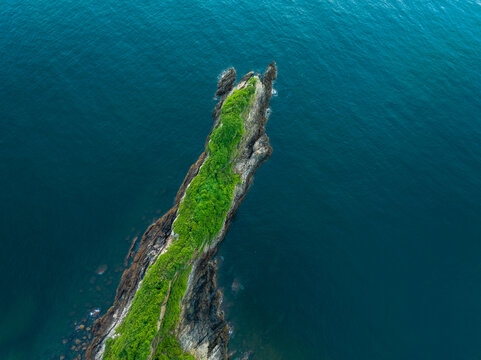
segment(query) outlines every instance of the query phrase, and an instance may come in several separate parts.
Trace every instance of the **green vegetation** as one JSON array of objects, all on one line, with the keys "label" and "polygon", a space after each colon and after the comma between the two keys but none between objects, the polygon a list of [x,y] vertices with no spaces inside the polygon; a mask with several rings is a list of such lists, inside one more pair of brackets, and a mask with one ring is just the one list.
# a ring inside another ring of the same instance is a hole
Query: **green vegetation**
[{"label": "green vegetation", "polygon": [[180,313],[180,305],[186,289],[188,277],[190,273],[190,266],[182,275],[176,283],[176,286],[173,287],[168,301],[163,321],[162,320],[161,328],[157,335],[161,340],[158,346],[154,359],[157,360],[168,360],[172,359],[187,360],[194,360],[194,357],[190,354],[184,353],[175,335],[175,330]]},{"label": "green vegetation", "polygon": [[[221,229],[232,199],[235,184],[239,182],[239,176],[233,173],[231,161],[244,132],[242,115],[248,108],[255,90],[256,78],[251,78],[244,89],[237,90],[225,100],[221,110],[219,123],[211,134],[207,150],[208,156],[198,174],[191,183],[180,206],[173,230],[178,236],[165,253],[159,256],[155,263],[149,268],[138,291],[135,296],[131,307],[123,322],[116,330],[116,337],[107,340],[104,356],[104,360],[146,360],[151,352],[151,344],[154,338],[159,341],[154,359],[159,360],[194,360],[192,355],[184,353],[175,335],[175,329],[179,318],[181,302],[185,292],[192,261],[198,252]],[[167,307],[159,330],[158,326],[162,306]]]},{"label": "green vegetation", "polygon": [[175,223],[174,230],[181,238],[189,239],[189,243],[199,248],[207,240],[211,239],[221,228],[228,209],[230,205],[235,184],[239,181],[238,176],[233,173],[230,161],[239,142],[244,132],[241,114],[249,105],[251,97],[255,91],[255,77],[244,89],[238,90],[228,97],[222,106],[219,123],[210,136],[210,141],[208,145],[208,157],[198,174],[191,183],[187,190],[186,195],[179,209],[178,218]]}]

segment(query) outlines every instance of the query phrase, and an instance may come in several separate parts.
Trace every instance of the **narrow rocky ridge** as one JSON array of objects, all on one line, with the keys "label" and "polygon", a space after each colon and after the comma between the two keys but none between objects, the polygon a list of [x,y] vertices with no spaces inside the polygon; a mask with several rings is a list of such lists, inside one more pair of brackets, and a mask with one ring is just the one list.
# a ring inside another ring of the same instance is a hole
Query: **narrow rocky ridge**
[{"label": "narrow rocky ridge", "polygon": [[[272,152],[268,137],[265,133],[266,113],[272,93],[272,83],[277,75],[276,63],[271,63],[256,85],[255,97],[244,122],[245,132],[241,140],[233,165],[234,172],[239,175],[241,182],[235,187],[232,201],[223,226],[212,242],[197,259],[193,264],[182,305],[180,319],[177,329],[177,335],[184,350],[193,354],[196,359],[228,359],[227,345],[229,338],[229,327],[223,316],[221,308],[222,294],[217,288],[216,279],[216,266],[213,257],[219,243],[224,237],[234,213],[246,195],[256,171],[262,163],[268,159]],[[176,196],[174,206],[163,216],[148,228],[142,237],[139,248],[130,267],[124,271],[118,287],[113,305],[104,316],[96,321],[93,328],[93,339],[86,352],[86,359],[102,359],[106,339],[113,336],[116,328],[123,320],[141,283],[147,269],[151,265],[166,246],[180,204],[187,188],[199,171],[207,156],[205,150],[190,168]],[[235,89],[243,88],[251,77],[256,75],[251,72],[242,77],[235,87],[236,71],[230,67],[219,80],[216,95],[221,98],[213,110],[214,128],[219,121],[220,111],[225,100]]]}]

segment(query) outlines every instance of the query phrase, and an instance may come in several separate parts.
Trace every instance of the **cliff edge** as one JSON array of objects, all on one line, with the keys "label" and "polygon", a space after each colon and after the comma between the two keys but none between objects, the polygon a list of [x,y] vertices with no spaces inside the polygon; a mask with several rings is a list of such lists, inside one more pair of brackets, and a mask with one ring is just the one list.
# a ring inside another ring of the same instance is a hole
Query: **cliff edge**
[{"label": "cliff edge", "polygon": [[222,295],[216,284],[216,266],[213,257],[219,243],[224,237],[234,214],[247,192],[257,168],[271,156],[272,149],[265,131],[266,113],[272,93],[272,84],[277,74],[275,63],[271,63],[261,78],[251,72],[242,77],[235,86],[236,73],[233,68],[226,71],[218,83],[216,94],[220,99],[213,111],[214,124],[206,143],[205,150],[189,170],[177,194],[174,205],[169,211],[146,230],[132,264],[122,275],[113,305],[104,316],[95,322],[92,341],[87,350],[86,359],[133,359],[228,359],[229,326],[225,320],[221,309]]}]

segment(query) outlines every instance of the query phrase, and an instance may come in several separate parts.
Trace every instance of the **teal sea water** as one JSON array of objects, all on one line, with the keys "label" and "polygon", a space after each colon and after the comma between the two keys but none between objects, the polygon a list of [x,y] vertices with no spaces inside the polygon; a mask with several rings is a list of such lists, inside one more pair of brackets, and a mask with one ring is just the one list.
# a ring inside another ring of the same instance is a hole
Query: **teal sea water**
[{"label": "teal sea water", "polygon": [[[277,61],[279,72],[268,131],[275,153],[257,173],[254,184],[236,216],[220,251],[219,285],[225,290],[225,311],[234,329],[231,346],[240,355],[251,350],[253,359],[400,360],[481,360],[481,2],[477,0],[414,1],[388,0],[182,1],[2,0],[0,4],[0,359],[14,360],[72,358],[71,342],[80,336],[74,324],[91,324],[90,312],[98,308],[103,314],[112,302],[130,241],[172,205],[174,196],[189,167],[199,156],[210,128],[217,76],[227,67],[235,66],[240,76],[251,69],[262,72],[270,61]],[[96,274],[102,264],[108,267],[103,275]]]}]

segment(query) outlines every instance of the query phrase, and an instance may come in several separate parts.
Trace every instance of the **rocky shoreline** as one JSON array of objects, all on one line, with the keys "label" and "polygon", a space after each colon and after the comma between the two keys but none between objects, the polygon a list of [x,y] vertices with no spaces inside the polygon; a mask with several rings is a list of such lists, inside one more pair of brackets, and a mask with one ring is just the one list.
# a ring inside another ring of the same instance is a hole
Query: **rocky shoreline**
[{"label": "rocky shoreline", "polygon": [[[277,71],[275,64],[271,63],[260,79],[255,84],[254,98],[244,119],[244,131],[232,163],[233,173],[239,175],[240,180],[235,186],[230,206],[221,229],[194,259],[187,283],[187,287],[182,301],[180,316],[176,329],[176,335],[184,351],[190,353],[197,359],[228,359],[229,327],[223,316],[221,307],[222,295],[216,284],[216,266],[213,257],[219,243],[224,237],[233,216],[246,194],[256,171],[262,163],[268,159],[272,151],[268,138],[265,133],[266,113],[272,93],[272,82],[276,79]],[[105,349],[106,339],[115,337],[115,331],[122,322],[130,309],[136,293],[140,287],[147,270],[175,239],[172,228],[187,189],[208,157],[207,147],[209,138],[206,143],[206,149],[190,168],[176,196],[174,206],[163,216],[148,228],[142,237],[139,247],[131,265],[123,274],[118,287],[113,305],[104,316],[97,320],[93,327],[93,338],[86,352],[86,359],[102,359]],[[226,99],[236,90],[243,89],[251,78],[257,76],[251,72],[242,77],[235,87],[236,71],[232,68],[225,72],[219,82],[216,94],[220,99],[213,112],[214,124],[213,129],[218,125],[222,107]],[[160,339],[154,338],[150,359],[154,358],[156,343]]]}]

